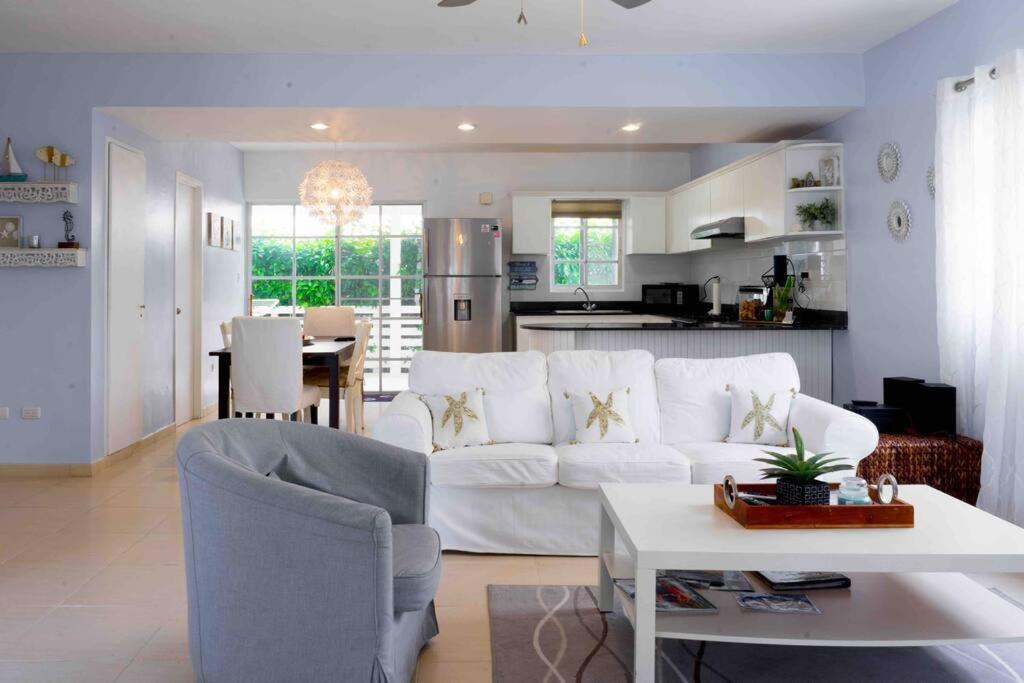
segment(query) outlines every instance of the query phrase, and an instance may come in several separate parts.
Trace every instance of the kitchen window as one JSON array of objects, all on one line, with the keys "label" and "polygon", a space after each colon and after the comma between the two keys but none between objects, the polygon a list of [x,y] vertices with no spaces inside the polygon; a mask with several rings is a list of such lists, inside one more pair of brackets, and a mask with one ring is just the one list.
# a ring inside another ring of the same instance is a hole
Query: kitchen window
[{"label": "kitchen window", "polygon": [[343,226],[326,226],[313,219],[302,205],[251,205],[250,282],[254,315],[302,316],[307,307],[340,305],[354,307],[357,317],[371,321],[373,325],[365,362],[364,389],[365,393],[394,392],[407,388],[408,368],[413,354],[422,348],[422,321],[417,296],[423,281],[423,204],[373,204],[360,220]]},{"label": "kitchen window", "polygon": [[552,236],[551,281],[553,290],[572,289],[577,287],[621,289],[621,227],[622,205],[620,201],[557,201],[552,201]]}]

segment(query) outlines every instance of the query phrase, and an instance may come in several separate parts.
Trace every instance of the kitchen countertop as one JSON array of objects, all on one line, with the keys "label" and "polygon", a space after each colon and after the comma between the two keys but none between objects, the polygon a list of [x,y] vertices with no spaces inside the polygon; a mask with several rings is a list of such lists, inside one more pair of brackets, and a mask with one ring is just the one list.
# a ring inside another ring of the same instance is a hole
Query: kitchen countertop
[{"label": "kitchen countertop", "polygon": [[790,325],[784,325],[765,323],[743,323],[736,321],[721,321],[686,319],[685,323],[676,321],[655,323],[647,322],[595,322],[583,320],[573,321],[543,322],[521,324],[520,329],[539,331],[666,331],[719,330],[735,331],[744,330],[811,331],[845,330],[847,326],[830,323],[806,323]]}]

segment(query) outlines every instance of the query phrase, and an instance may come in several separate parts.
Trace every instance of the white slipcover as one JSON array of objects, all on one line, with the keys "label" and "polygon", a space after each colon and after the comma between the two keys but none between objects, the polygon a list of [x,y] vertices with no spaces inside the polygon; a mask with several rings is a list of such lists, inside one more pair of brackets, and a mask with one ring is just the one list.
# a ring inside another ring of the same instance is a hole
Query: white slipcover
[{"label": "white slipcover", "polygon": [[431,483],[436,486],[485,488],[492,487],[546,487],[556,484],[558,470],[555,449],[548,445],[515,443],[493,444],[435,451],[429,457]]},{"label": "white slipcover", "polygon": [[319,387],[303,384],[302,345],[301,323],[296,319],[237,317],[232,320],[231,370],[231,383],[234,393],[234,410],[238,412],[253,412],[291,414],[320,403]]},{"label": "white slipcover", "polygon": [[589,391],[601,394],[629,386],[629,411],[634,431],[640,442],[657,443],[660,435],[658,405],[654,375],[654,359],[651,353],[641,350],[612,352],[596,351],[557,351],[548,356],[548,382],[554,426],[554,443],[563,444],[575,438],[575,430],[572,402],[564,395]]},{"label": "white slipcover", "polygon": [[497,443],[552,443],[552,420],[547,388],[547,365],[544,355],[539,352],[471,354],[422,351],[414,355],[409,372],[409,385],[412,392],[423,395],[448,394],[480,388],[484,389],[484,407],[490,438]]},{"label": "white slipcover", "polygon": [[561,445],[556,448],[558,459],[558,484],[572,488],[596,490],[601,483],[690,483],[691,477],[690,463],[686,456],[671,447],[648,443],[586,443],[588,444]]},{"label": "white slipcover", "polygon": [[661,442],[667,444],[694,442],[722,441],[728,436],[730,427],[731,401],[726,385],[734,383],[777,391],[792,389],[798,393],[800,389],[799,373],[791,356],[785,353],[771,353],[731,358],[703,359],[662,359],[655,362],[654,371],[656,378],[662,430]]}]

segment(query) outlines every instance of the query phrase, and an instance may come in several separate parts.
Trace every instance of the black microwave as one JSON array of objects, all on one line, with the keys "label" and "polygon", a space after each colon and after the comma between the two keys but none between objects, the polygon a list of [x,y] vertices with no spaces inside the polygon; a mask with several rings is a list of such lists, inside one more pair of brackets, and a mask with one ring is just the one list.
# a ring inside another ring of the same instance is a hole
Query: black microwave
[{"label": "black microwave", "polygon": [[699,286],[694,284],[670,283],[661,283],[657,284],[642,284],[642,297],[643,303],[651,305],[680,306],[692,306],[699,303]]}]

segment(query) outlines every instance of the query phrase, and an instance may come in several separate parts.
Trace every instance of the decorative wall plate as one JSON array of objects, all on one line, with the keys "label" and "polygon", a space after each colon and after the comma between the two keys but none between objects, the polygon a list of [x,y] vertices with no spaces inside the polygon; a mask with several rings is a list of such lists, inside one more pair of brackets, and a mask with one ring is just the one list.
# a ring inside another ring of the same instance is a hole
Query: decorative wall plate
[{"label": "decorative wall plate", "polygon": [[932,199],[935,199],[936,194],[935,175],[935,169],[934,164],[929,166],[926,176],[927,187],[929,194]]},{"label": "decorative wall plate", "polygon": [[883,144],[879,152],[877,163],[880,177],[887,183],[893,182],[900,173],[901,163],[901,152],[897,143],[893,142],[888,142]]},{"label": "decorative wall plate", "polygon": [[892,236],[896,241],[901,242],[905,241],[908,237],[910,233],[912,225],[912,219],[909,207],[905,201],[895,200],[890,206],[887,222],[888,228]]}]

